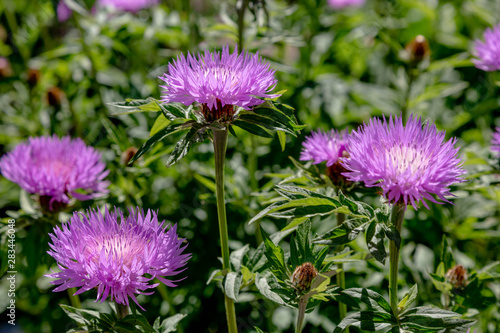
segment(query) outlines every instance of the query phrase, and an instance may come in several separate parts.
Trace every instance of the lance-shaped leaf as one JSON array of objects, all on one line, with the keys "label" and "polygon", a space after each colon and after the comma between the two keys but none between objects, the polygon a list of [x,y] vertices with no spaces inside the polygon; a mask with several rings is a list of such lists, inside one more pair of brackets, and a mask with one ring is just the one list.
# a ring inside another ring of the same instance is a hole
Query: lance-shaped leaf
[{"label": "lance-shaped leaf", "polygon": [[167,168],[171,166],[184,157],[188,152],[192,145],[204,139],[203,133],[199,132],[208,125],[202,125],[198,123],[192,123],[191,127],[188,133],[177,143],[166,164]]},{"label": "lance-shaped leaf", "polygon": [[340,298],[344,303],[356,305],[354,304],[364,303],[368,305],[369,309],[375,311],[380,312],[384,312],[392,316],[392,310],[390,305],[383,297],[383,296],[371,290],[364,288],[352,288],[346,289],[341,293]]},{"label": "lance-shaped leaf", "polygon": [[264,253],[268,261],[268,265],[270,269],[276,277],[282,281],[288,280],[289,276],[284,257],[284,253],[281,247],[277,246],[273,242],[266,233],[261,226],[261,231],[263,238],[265,247],[265,251]]},{"label": "lance-shaped leaf", "polygon": [[398,307],[399,311],[403,312],[404,311],[409,308],[409,307],[416,299],[418,292],[418,288],[416,283],[415,285],[411,287],[408,291],[403,297],[401,301],[399,302]]},{"label": "lance-shaped leaf", "polygon": [[337,245],[341,245],[349,243],[358,237],[359,233],[363,231],[367,223],[360,219],[353,219],[345,221],[340,225],[335,227],[329,231],[313,240],[314,243],[328,245],[333,246]]},{"label": "lance-shaped leaf", "polygon": [[407,310],[400,314],[399,320],[402,328],[410,330],[413,332],[421,333],[446,330],[446,332],[464,332],[476,322],[475,320],[465,319],[460,319],[460,314],[450,311],[442,309],[429,307],[415,307]]},{"label": "lance-shaped leaf", "polygon": [[268,129],[273,130],[282,131],[292,135],[296,136],[295,132],[295,128],[289,125],[283,124],[273,119],[253,113],[253,112],[244,111],[239,113],[238,119],[245,122],[261,126]]},{"label": "lance-shaped leaf", "polygon": [[242,284],[242,275],[238,273],[234,272],[229,272],[226,276],[225,278],[224,285],[225,294],[230,298],[236,301],[239,294],[240,288]]},{"label": "lance-shaped leaf", "polygon": [[255,135],[266,138],[273,138],[273,135],[272,135],[264,128],[258,125],[240,120],[234,120],[233,125],[238,127],[254,135]]},{"label": "lance-shaped leaf", "polygon": [[159,104],[155,99],[150,97],[146,99],[126,99],[125,101],[110,103],[107,105],[118,108],[125,110],[111,114],[113,116],[135,113],[140,112],[157,112],[161,111]]},{"label": "lance-shaped leaf", "polygon": [[187,129],[192,123],[184,123],[182,124],[175,124],[169,125],[156,133],[145,142],[130,161],[129,164],[131,164],[138,159],[144,154],[150,150],[154,145],[164,139],[168,136],[183,130]]},{"label": "lance-shaped leaf", "polygon": [[339,333],[345,331],[346,327],[353,326],[365,331],[375,332],[385,330],[390,327],[395,325],[397,323],[393,317],[389,314],[385,312],[373,311],[361,311],[350,315],[343,319],[335,329],[332,333]]},{"label": "lance-shaped leaf", "polygon": [[368,225],[366,232],[366,241],[368,249],[375,259],[385,265],[386,251],[384,245],[384,240],[385,236],[384,229],[381,223],[378,223],[374,221]]}]

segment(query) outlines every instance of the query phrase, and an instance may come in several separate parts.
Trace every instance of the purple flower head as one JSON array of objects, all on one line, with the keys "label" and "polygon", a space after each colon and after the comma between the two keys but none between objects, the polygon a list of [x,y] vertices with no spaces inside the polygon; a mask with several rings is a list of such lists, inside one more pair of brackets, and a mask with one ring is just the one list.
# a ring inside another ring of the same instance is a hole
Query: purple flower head
[{"label": "purple flower head", "polygon": [[425,207],[429,208],[424,198],[439,204],[433,195],[446,202],[450,202],[444,196],[451,195],[449,187],[453,183],[465,181],[460,177],[467,172],[462,167],[461,159],[457,157],[458,149],[454,147],[457,140],[454,138],[444,142],[445,132],[437,132],[436,126],[428,123],[422,128],[421,118],[411,116],[405,127],[400,117],[390,117],[389,121],[372,118],[368,125],[365,124],[349,135],[349,157],[341,160],[348,172],[342,174],[352,181],[363,181],[367,187],[381,187],[384,195],[390,202],[404,202],[406,207],[409,201],[415,209],[420,200]]},{"label": "purple flower head", "polygon": [[310,136],[307,136],[302,144],[303,146],[300,157],[300,161],[305,161],[312,160],[315,165],[326,161],[326,166],[329,167],[336,163],[340,157],[343,157],[348,148],[347,137],[347,130],[340,132],[333,129],[326,133],[320,130],[316,132],[313,131]]},{"label": "purple flower head", "polygon": [[258,105],[264,102],[261,98],[272,98],[280,96],[279,94],[269,94],[278,81],[274,78],[274,71],[270,69],[270,64],[256,54],[245,52],[238,54],[236,50],[230,55],[228,44],[219,52],[211,52],[207,50],[196,58],[192,54],[188,53],[186,58],[182,53],[176,60],[169,64],[169,71],[159,78],[167,84],[160,87],[165,89],[162,101],[168,102],[178,102],[189,105],[196,101],[213,112],[216,108],[221,110],[226,106],[238,106],[248,109],[252,106]]},{"label": "purple flower head", "polygon": [[347,7],[358,7],[362,6],[365,2],[365,0],[328,0],[328,3],[332,8],[337,9],[341,9]]},{"label": "purple flower head", "polygon": [[72,15],[72,10],[63,2],[65,1],[59,1],[58,5],[57,6],[57,17],[59,22],[63,22],[68,20]]},{"label": "purple flower head", "polygon": [[49,209],[52,209],[53,202],[64,203],[69,203],[69,195],[79,200],[86,200],[106,194],[109,182],[103,180],[109,172],[101,160],[101,154],[93,148],[88,146],[80,139],[72,139],[68,136],[59,139],[56,135],[52,137],[48,136],[29,138],[27,142],[20,144],[11,152],[0,158],[0,171],[4,177],[16,183],[27,192],[51,199]]},{"label": "purple flower head", "polygon": [[484,42],[480,40],[475,40],[474,45],[474,54],[478,59],[474,59],[472,60],[476,67],[482,70],[487,71],[493,71],[500,70],[500,23],[492,29],[487,29],[484,33]]},{"label": "purple flower head", "polygon": [[500,127],[497,127],[496,130],[497,131],[493,133],[493,137],[491,141],[491,151],[498,157],[500,157]]},{"label": "purple flower head", "polygon": [[176,225],[170,227],[163,222],[159,223],[156,213],[148,210],[146,214],[140,209],[129,208],[129,216],[125,217],[119,209],[115,209],[114,213],[106,210],[103,215],[101,211],[88,210],[86,214],[75,212],[69,222],[54,228],[54,234],[50,234],[51,241],[49,254],[56,260],[61,271],[46,276],[58,279],[50,283],[59,286],[53,290],[56,292],[75,287],[80,288],[75,294],[79,294],[97,287],[97,300],[104,302],[109,295],[113,302],[129,305],[129,297],[137,304],[136,294],[152,295],[154,291],[147,292],[146,289],[152,289],[159,285],[150,283],[156,278],[169,287],[176,287],[175,281],[165,279],[186,270],[185,266],[192,254],[181,254],[187,246],[183,239],[179,239]]},{"label": "purple flower head", "polygon": [[130,12],[135,13],[141,10],[158,4],[160,0],[98,0],[98,4],[103,7],[107,6],[116,8],[116,9]]}]

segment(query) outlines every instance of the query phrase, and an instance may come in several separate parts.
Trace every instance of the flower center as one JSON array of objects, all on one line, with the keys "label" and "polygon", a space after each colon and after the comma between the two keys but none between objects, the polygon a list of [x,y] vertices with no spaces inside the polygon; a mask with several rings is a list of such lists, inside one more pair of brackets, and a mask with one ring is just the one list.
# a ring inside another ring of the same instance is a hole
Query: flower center
[{"label": "flower center", "polygon": [[209,66],[204,69],[204,76],[205,78],[209,77],[213,77],[215,82],[222,81],[220,82],[225,82],[229,79],[231,83],[230,88],[236,86],[240,81],[239,72],[234,70],[234,68],[221,65],[218,66]]},{"label": "flower center", "polygon": [[69,163],[65,163],[62,161],[55,159],[57,160],[47,160],[40,163],[43,171],[44,169],[46,174],[53,174],[59,178],[63,178],[64,179],[68,178],[72,170],[71,165],[70,167]]},{"label": "flower center", "polygon": [[431,156],[427,156],[420,150],[413,147],[397,145],[389,148],[389,150],[387,153],[388,159],[386,163],[386,167],[392,166],[395,171],[395,176],[397,177],[409,170],[411,171],[411,176],[417,173],[423,173],[428,166]]},{"label": "flower center", "polygon": [[110,258],[114,261],[119,261],[123,259],[123,265],[130,268],[135,257],[140,255],[144,252],[145,242],[142,237],[120,234],[115,234],[98,236],[97,238],[92,238],[87,240],[88,244],[85,250],[86,257],[95,263],[99,262],[101,252],[104,251],[105,258]]}]

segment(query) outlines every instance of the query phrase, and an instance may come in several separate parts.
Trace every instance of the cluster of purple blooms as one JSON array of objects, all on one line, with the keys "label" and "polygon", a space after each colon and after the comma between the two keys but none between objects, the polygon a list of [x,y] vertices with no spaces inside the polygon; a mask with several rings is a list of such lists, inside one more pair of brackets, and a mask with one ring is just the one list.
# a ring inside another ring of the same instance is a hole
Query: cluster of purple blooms
[{"label": "cluster of purple blooms", "polygon": [[484,42],[480,40],[476,40],[474,43],[474,55],[479,59],[474,59],[472,60],[476,67],[482,70],[487,71],[495,71],[500,70],[500,23],[492,29],[487,29],[484,33]]},{"label": "cluster of purple blooms", "polygon": [[[391,202],[401,202],[406,206],[410,204],[416,209],[420,202],[429,209],[425,199],[438,203],[434,196],[445,202],[449,202],[446,197],[451,195],[449,186],[455,183],[465,181],[460,177],[467,172],[462,167],[461,159],[457,157],[456,139],[445,140],[445,133],[436,131],[436,126],[428,123],[422,127],[421,120],[412,116],[404,127],[401,117],[390,117],[389,121],[373,118],[370,122],[353,131],[346,138],[333,131],[329,136],[320,132],[313,134],[305,140],[300,160],[313,160],[315,164],[326,160],[327,166],[340,158],[341,164],[347,171],[341,174],[351,182],[362,182],[368,187],[382,187],[383,195]],[[347,151],[348,157],[342,157],[343,150]]]}]

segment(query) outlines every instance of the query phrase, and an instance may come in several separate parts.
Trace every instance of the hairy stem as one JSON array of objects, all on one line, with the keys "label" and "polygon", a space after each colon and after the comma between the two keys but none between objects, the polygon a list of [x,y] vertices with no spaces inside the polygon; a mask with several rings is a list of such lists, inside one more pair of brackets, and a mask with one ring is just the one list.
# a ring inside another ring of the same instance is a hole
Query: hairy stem
[{"label": "hairy stem", "polygon": [[79,298],[79,295],[75,295],[75,294],[77,290],[76,288],[68,288],[67,291],[69,298],[71,306],[75,308],[81,308],[81,302]]},{"label": "hairy stem", "polygon": [[[223,265],[224,270],[230,270],[227,223],[225,206],[224,189],[224,168],[228,133],[227,129],[223,130],[217,130],[213,129],[213,139],[215,159],[216,196],[217,200],[217,206],[219,227]],[[225,300],[226,315],[228,324],[228,329],[229,333],[236,333],[237,331],[235,307],[233,300],[224,294]]]},{"label": "hairy stem", "polygon": [[117,314],[119,319],[123,319],[125,317],[129,314],[129,310],[127,305],[121,304],[117,302],[115,302],[116,306]]},{"label": "hairy stem", "polygon": [[[343,289],[345,289],[345,273],[343,269],[343,264],[339,263],[338,267],[340,271],[336,276],[337,281],[337,285]],[[339,309],[340,319],[341,321],[346,317],[347,313],[347,307],[345,303],[339,302]],[[337,213],[337,225],[342,225],[345,220],[345,214],[341,213]],[[344,332],[349,333],[349,328],[346,328]],[[339,250],[341,251],[344,247],[343,245]]]},{"label": "hairy stem", "polygon": [[[390,266],[389,289],[390,302],[394,315],[397,316],[398,314],[398,306],[397,285],[398,275],[399,253],[399,249],[396,245],[394,241],[390,240]],[[400,234],[401,234],[402,225],[404,217],[405,210],[405,206],[402,204],[395,203],[392,210],[391,219],[392,223]]]}]

